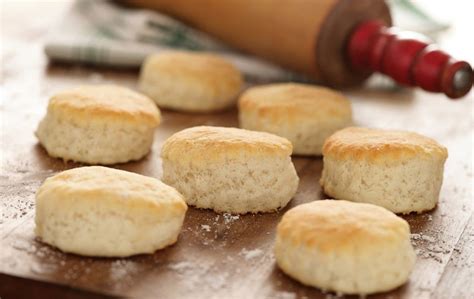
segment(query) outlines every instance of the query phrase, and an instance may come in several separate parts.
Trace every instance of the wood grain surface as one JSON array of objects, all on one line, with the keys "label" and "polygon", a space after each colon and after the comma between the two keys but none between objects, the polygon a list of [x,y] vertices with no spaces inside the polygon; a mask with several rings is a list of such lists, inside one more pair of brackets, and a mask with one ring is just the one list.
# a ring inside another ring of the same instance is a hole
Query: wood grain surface
[{"label": "wood grain surface", "polygon": [[[34,131],[46,108],[48,97],[57,91],[80,84],[106,82],[136,87],[137,70],[102,69],[48,63],[42,51],[42,45],[49,28],[55,25],[68,7],[68,1],[14,1],[2,3],[1,117],[0,264],[0,298],[98,298],[112,296],[150,298],[335,298],[335,294],[325,294],[316,289],[303,286],[285,275],[276,267],[272,251],[276,226],[281,216],[287,209],[302,203],[325,198],[318,183],[322,167],[321,158],[293,158],[300,180],[298,193],[286,209],[277,213],[239,216],[226,215],[190,208],[177,244],[152,255],[142,255],[124,259],[91,258],[62,253],[34,239],[34,194],[44,179],[60,171],[80,165],[48,157],[35,138]],[[363,126],[412,130],[433,137],[448,148],[449,152],[439,206],[434,211],[404,217],[409,221],[418,258],[409,283],[391,292],[375,295],[369,298],[474,298],[474,272],[472,200],[473,166],[473,94],[455,103],[444,97],[419,91],[369,88],[345,92],[352,99],[356,124]],[[161,178],[160,148],[165,139],[176,131],[195,125],[237,126],[236,110],[217,114],[187,114],[164,111],[162,125],[157,129],[152,152],[142,161],[113,166],[122,169]],[[456,30],[443,37],[443,46],[473,62],[474,48],[461,38],[469,35],[469,16],[467,12],[455,25]]]}]

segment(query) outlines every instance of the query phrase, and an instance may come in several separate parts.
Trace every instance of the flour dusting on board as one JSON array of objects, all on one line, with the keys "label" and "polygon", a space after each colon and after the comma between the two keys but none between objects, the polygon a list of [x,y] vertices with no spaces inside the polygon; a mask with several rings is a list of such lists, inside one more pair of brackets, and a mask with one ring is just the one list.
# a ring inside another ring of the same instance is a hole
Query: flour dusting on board
[{"label": "flour dusting on board", "polygon": [[[237,241],[235,238],[229,236],[229,233],[232,232],[234,226],[241,219],[241,215],[234,215],[229,213],[225,213],[209,217],[210,218],[201,219],[200,223],[188,226],[183,228],[183,230],[192,234],[196,236],[200,244],[211,247],[215,249],[224,247],[228,245],[228,242],[232,244]],[[239,227],[239,229],[243,229],[246,227]]]},{"label": "flour dusting on board", "polygon": [[239,219],[241,217],[238,215],[233,215],[229,213],[224,213],[223,215],[225,224],[228,224],[233,222]]},{"label": "flour dusting on board", "polygon": [[409,236],[415,248],[415,252],[417,256],[422,258],[431,259],[437,262],[442,263],[444,258],[448,258],[447,254],[451,253],[449,248],[448,248],[445,240],[438,240],[434,237],[430,235],[422,233],[414,233]]},{"label": "flour dusting on board", "polygon": [[211,289],[216,290],[224,288],[227,283],[227,279],[229,275],[227,272],[223,272],[219,269],[220,273],[219,276],[208,275],[212,270],[216,270],[213,262],[209,263],[194,261],[179,261],[181,262],[172,263],[168,265],[168,269],[173,271],[183,278],[181,281],[184,283],[186,288],[190,290],[194,290],[198,287],[206,287]]},{"label": "flour dusting on board", "polygon": [[120,259],[111,263],[110,268],[110,270],[109,274],[111,279],[116,282],[119,282],[123,281],[132,276],[137,272],[139,268],[137,264],[131,260],[124,259]]},{"label": "flour dusting on board", "polygon": [[210,226],[205,224],[201,224],[201,229],[205,231],[209,232],[211,231],[211,227]]},{"label": "flour dusting on board", "polygon": [[264,252],[260,249],[247,250],[246,248],[243,248],[240,252],[239,254],[243,256],[247,261],[258,257],[262,255],[263,253]]},{"label": "flour dusting on board", "polygon": [[192,263],[187,261],[183,261],[183,262],[174,263],[167,266],[171,269],[176,271],[181,274],[189,270],[191,270],[196,266]]},{"label": "flour dusting on board", "polygon": [[297,297],[295,293],[288,292],[284,291],[280,291],[280,292],[275,293],[273,298],[278,299],[296,299]]},{"label": "flour dusting on board", "polygon": [[327,299],[340,299],[344,298],[343,294],[333,293],[332,292],[322,291],[325,296],[324,298]]},{"label": "flour dusting on board", "polygon": [[26,217],[26,215],[34,212],[34,196],[42,181],[38,179],[25,178],[22,174],[22,178],[15,178],[8,177],[8,183],[5,179],[6,184],[1,187],[4,188],[2,191],[3,200],[0,201],[0,224],[6,223],[9,220],[17,219]]}]

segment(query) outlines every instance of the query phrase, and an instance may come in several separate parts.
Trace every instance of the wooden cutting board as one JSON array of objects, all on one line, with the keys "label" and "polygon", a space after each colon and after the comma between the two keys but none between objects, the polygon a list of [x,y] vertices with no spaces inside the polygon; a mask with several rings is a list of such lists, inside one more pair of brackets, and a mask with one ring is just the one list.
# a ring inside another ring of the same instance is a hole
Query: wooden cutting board
[{"label": "wooden cutting board", "polygon": [[[80,165],[50,158],[38,144],[33,133],[45,110],[49,96],[56,91],[80,84],[106,82],[120,84],[135,88],[138,71],[109,70],[65,65],[48,65],[42,53],[42,43],[49,27],[63,11],[67,4],[23,3],[5,5],[3,15],[6,26],[2,26],[2,53],[1,134],[0,263],[0,298],[99,298],[109,296],[148,298],[332,298],[334,294],[325,294],[316,289],[303,286],[286,276],[276,267],[272,252],[276,224],[287,209],[302,203],[325,198],[318,183],[322,167],[321,158],[293,158],[300,180],[298,193],[286,209],[278,213],[238,216],[218,214],[205,210],[189,209],[179,241],[173,246],[150,255],[142,255],[124,259],[88,258],[62,253],[34,239],[34,194],[44,179],[56,173]],[[397,91],[369,88],[364,91],[347,92],[353,103],[355,120],[358,125],[413,130],[432,137],[448,147],[449,153],[439,206],[431,212],[403,217],[410,223],[418,259],[408,284],[391,292],[373,296],[369,298],[473,298],[474,256],[474,229],[472,217],[472,148],[473,124],[472,119],[473,95],[454,103],[441,96],[404,90]],[[163,122],[156,133],[152,152],[142,161],[113,166],[118,168],[160,178],[161,174],[160,148],[166,138],[178,130],[197,125],[237,126],[236,110],[221,113],[194,115],[165,111]],[[19,12],[30,17],[19,20],[15,17]]]}]

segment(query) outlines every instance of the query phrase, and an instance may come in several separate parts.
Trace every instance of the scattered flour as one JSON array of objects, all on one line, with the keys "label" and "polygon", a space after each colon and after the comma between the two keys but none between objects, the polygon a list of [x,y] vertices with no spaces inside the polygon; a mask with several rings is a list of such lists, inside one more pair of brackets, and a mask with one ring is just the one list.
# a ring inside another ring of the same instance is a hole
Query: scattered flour
[{"label": "scattered flour", "polygon": [[325,293],[325,299],[338,299],[343,298],[343,294],[335,293],[328,293],[324,292],[323,290],[323,293]]},{"label": "scattered flour", "polygon": [[260,249],[247,250],[246,248],[243,248],[239,254],[243,256],[246,260],[250,260],[257,257],[261,256],[263,253],[264,252]]},{"label": "scattered flour", "polygon": [[412,233],[414,234],[410,234],[410,238],[415,241],[421,240],[426,241],[432,243],[436,242],[436,239],[434,237],[426,235],[424,235],[420,233]]},{"label": "scattered flour", "polygon": [[185,279],[182,280],[186,288],[193,290],[198,287],[206,286],[209,288],[216,290],[224,287],[228,274],[229,273],[223,272],[218,276],[207,275],[212,268],[212,264],[203,263],[186,261],[180,261],[182,262],[173,263],[168,265],[168,268],[176,272]]},{"label": "scattered flour", "polygon": [[229,213],[224,213],[223,215],[224,219],[224,223],[227,224],[234,222],[234,221],[239,219],[241,217],[238,215],[233,215]]},{"label": "scattered flour", "polygon": [[422,240],[427,241],[431,243],[434,243],[436,241],[435,238],[431,237],[432,236],[423,235],[421,236]]},{"label": "scattered flour", "polygon": [[279,291],[281,292],[276,293],[274,298],[277,299],[296,299],[297,297],[295,293],[288,292],[284,291]]},{"label": "scattered flour", "polygon": [[89,80],[93,83],[102,83],[104,80],[104,78],[102,74],[96,72],[89,74]]},{"label": "scattered flour", "polygon": [[111,279],[117,282],[122,281],[134,275],[137,271],[139,267],[136,263],[130,260],[123,259],[119,259],[111,263],[110,268],[109,274]]},{"label": "scattered flour", "polygon": [[37,249],[37,247],[32,243],[27,240],[21,239],[17,240],[14,240],[11,244],[11,246],[15,249],[23,251],[29,254],[33,254],[36,253]]},{"label": "scattered flour", "polygon": [[207,232],[210,232],[211,231],[211,227],[209,225],[201,224],[201,229]]},{"label": "scattered flour", "polygon": [[[437,262],[442,263],[443,259],[450,253],[450,249],[446,245],[446,241],[442,240],[437,240],[434,236],[425,235],[421,233],[410,234],[410,237],[413,242],[414,246],[416,246],[415,252],[417,256],[422,258],[431,259]],[[422,242],[422,244],[418,244],[418,242]]]},{"label": "scattered flour", "polygon": [[428,250],[434,253],[444,253],[445,251],[446,250],[442,247],[436,244],[433,245],[428,247]]},{"label": "scattered flour", "polygon": [[183,261],[184,262],[180,262],[168,265],[168,269],[169,268],[176,271],[181,273],[189,269],[192,269],[193,265],[191,262]]},{"label": "scattered flour", "polygon": [[210,287],[214,290],[222,289],[226,284],[227,276],[228,278],[228,273],[226,272],[224,272],[219,275],[220,276],[215,276],[212,278],[209,279],[208,278]]},{"label": "scattered flour", "polygon": [[57,271],[57,265],[53,264],[49,264],[45,263],[41,264],[42,263],[34,263],[30,265],[30,267],[31,271],[36,274],[48,274],[53,273]]}]

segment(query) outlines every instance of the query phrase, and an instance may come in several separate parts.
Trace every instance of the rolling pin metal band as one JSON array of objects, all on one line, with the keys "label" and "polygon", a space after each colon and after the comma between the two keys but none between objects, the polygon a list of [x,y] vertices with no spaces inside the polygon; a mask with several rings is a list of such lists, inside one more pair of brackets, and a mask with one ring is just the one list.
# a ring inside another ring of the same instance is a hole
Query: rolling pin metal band
[{"label": "rolling pin metal band", "polygon": [[401,32],[394,28],[390,28],[378,21],[367,21],[358,25],[351,36],[347,45],[347,53],[348,59],[355,70],[369,70],[381,72],[389,76],[399,83],[408,86],[418,86],[425,90],[433,92],[443,92],[449,97],[455,99],[465,95],[471,90],[474,80],[474,74],[471,67],[467,62],[454,59],[433,45],[429,45],[429,40],[421,35],[409,32]]},{"label": "rolling pin metal band", "polygon": [[328,14],[322,22],[319,35],[315,37],[315,50],[314,52],[316,67],[320,76],[316,78],[317,82],[336,88],[345,88],[359,85],[369,77],[373,72],[373,70],[367,69],[360,69],[354,70],[347,59],[345,50],[349,39],[354,29],[362,22],[369,20],[377,20],[382,24],[389,27],[392,23],[389,8],[383,0],[337,0]]}]

